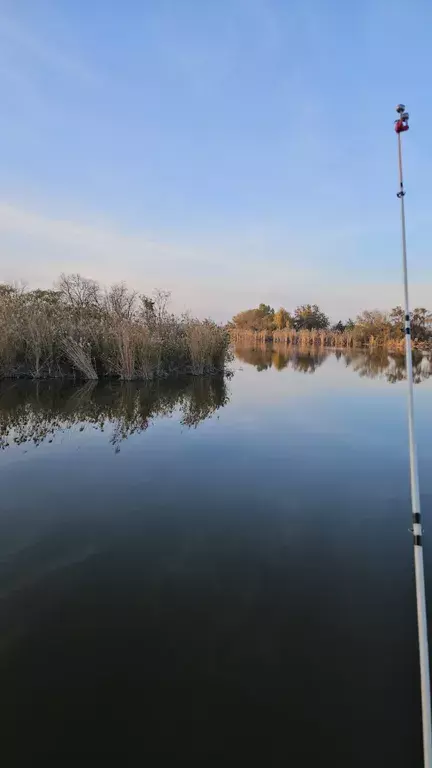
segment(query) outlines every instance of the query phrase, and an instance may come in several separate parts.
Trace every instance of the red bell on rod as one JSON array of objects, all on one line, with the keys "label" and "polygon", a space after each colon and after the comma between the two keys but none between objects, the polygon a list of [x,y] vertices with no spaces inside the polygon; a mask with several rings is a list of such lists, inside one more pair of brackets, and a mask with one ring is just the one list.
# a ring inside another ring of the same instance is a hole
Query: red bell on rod
[{"label": "red bell on rod", "polygon": [[401,133],[405,131],[409,130],[408,119],[409,121],[409,113],[405,111],[405,105],[399,104],[396,108],[396,110],[399,114],[399,119],[395,121],[395,129],[396,133]]}]

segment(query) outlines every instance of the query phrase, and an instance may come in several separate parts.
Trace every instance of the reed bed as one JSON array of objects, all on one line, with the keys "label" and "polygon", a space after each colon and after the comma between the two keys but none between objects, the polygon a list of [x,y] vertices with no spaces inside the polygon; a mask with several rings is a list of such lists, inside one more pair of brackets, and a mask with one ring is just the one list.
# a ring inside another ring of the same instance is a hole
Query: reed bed
[{"label": "reed bed", "polygon": [[[400,338],[382,337],[360,333],[358,329],[347,332],[333,331],[329,329],[323,330],[300,330],[288,329],[280,331],[254,331],[235,329],[230,329],[229,333],[232,343],[236,344],[256,346],[267,343],[282,344],[286,346],[317,347],[338,349],[363,348],[377,348],[384,347],[396,352],[404,350],[404,335]],[[426,352],[430,352],[432,348],[431,341],[413,338],[412,343],[413,347]]]},{"label": "reed bed", "polygon": [[0,378],[68,378],[94,381],[108,377],[125,381],[153,379],[175,374],[207,375],[224,371],[229,355],[230,336],[223,328],[210,320],[201,321],[186,315],[176,316],[167,310],[168,295],[160,292],[149,298],[130,291],[121,283],[104,292],[97,283],[75,275],[63,275],[54,291],[23,291],[10,286],[0,285]]},{"label": "reed bed", "polygon": [[338,348],[347,348],[356,346],[355,335],[351,332],[336,332],[329,330],[302,330],[298,331],[291,329],[270,332],[266,331],[255,332],[242,330],[232,329],[230,333],[231,340],[235,343],[250,344],[262,344],[267,342],[271,342],[293,346],[316,346]]}]

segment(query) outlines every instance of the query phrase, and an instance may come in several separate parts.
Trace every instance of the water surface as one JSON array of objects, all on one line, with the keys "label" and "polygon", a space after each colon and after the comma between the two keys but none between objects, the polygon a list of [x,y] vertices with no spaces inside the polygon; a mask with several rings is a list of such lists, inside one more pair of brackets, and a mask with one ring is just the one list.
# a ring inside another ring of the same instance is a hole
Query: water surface
[{"label": "water surface", "polygon": [[[402,359],[385,354],[295,352],[269,347],[238,350],[232,379],[188,379],[150,384],[65,386],[55,382],[3,382],[0,388],[0,480],[1,484],[0,559],[3,754],[5,765],[64,764],[69,757],[78,765],[94,765],[97,759],[124,765],[287,765],[394,766],[421,765],[420,709],[406,427],[406,386]],[[428,590],[432,596],[432,551],[428,533],[432,494],[432,384],[429,360],[417,358],[415,392]]]}]

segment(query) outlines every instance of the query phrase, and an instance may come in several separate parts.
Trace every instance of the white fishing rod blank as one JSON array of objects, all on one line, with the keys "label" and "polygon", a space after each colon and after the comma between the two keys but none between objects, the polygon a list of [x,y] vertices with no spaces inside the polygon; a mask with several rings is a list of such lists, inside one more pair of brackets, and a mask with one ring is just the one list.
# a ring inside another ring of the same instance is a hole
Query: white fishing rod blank
[{"label": "white fishing rod blank", "polygon": [[415,437],[414,418],[413,378],[411,331],[411,316],[409,306],[408,277],[406,237],[403,171],[402,160],[402,134],[408,130],[409,115],[405,110],[405,105],[401,104],[396,107],[398,118],[395,122],[398,144],[399,180],[399,190],[396,196],[400,199],[401,211],[402,243],[403,271],[405,311],[405,352],[408,389],[408,424],[410,471],[410,477],[412,512],[416,594],[419,648],[422,718],[424,768],[432,768],[432,736],[430,680],[427,621],[426,607],[421,515],[418,470],[417,454]]}]

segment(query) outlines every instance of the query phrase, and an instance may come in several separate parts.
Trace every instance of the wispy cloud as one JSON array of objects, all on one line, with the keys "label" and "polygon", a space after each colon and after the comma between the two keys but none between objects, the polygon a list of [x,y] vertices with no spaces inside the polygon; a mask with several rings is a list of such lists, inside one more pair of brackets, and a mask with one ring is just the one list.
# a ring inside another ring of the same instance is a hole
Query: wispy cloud
[{"label": "wispy cloud", "polygon": [[[225,234],[224,243],[209,233],[207,242],[200,243],[150,235],[144,232],[130,233],[110,222],[91,223],[52,217],[6,201],[0,201],[0,243],[3,256],[0,272],[0,281],[12,282],[22,280],[34,287],[50,286],[61,272],[80,272],[105,284],[124,280],[132,287],[146,293],[158,288],[171,290],[173,298],[173,308],[179,311],[188,309],[200,316],[210,315],[219,320],[226,320],[236,312],[265,301],[277,306],[284,305],[291,309],[298,304],[309,301],[318,303],[335,320],[355,315],[364,308],[389,308],[401,302],[401,285],[396,272],[369,280],[329,270],[324,263],[319,264],[311,257],[317,246],[311,238],[285,245],[286,257],[276,258],[261,232],[255,240],[250,232],[242,238],[239,234],[230,241]],[[429,282],[417,283],[413,281],[411,287],[413,305],[427,305],[432,287]]]},{"label": "wispy cloud", "polygon": [[246,264],[244,256],[251,250],[251,240],[247,238],[243,243],[237,237],[231,245],[227,242],[216,245],[213,237],[208,236],[212,245],[183,243],[148,235],[144,233],[130,234],[108,223],[94,225],[66,219],[53,218],[4,201],[0,203],[0,240],[4,256],[0,276],[1,281],[24,280],[30,284],[40,286],[49,284],[62,272],[79,271],[104,283],[124,280],[134,287],[147,292],[156,287],[171,289],[177,309],[189,309],[201,315],[211,313],[222,320],[239,309],[281,292],[281,284],[288,286],[294,302],[296,287],[299,291],[315,280],[313,268],[299,264],[296,255],[270,269],[268,260],[260,259],[257,252]]},{"label": "wispy cloud", "polygon": [[193,267],[194,256],[186,250],[162,243],[142,234],[134,235],[121,232],[108,224],[95,226],[77,221],[48,217],[5,202],[0,202],[0,233],[5,237],[13,238],[16,245],[15,251],[22,249],[23,264],[27,262],[24,246],[28,246],[35,249],[45,248],[45,256],[40,253],[41,258],[49,264],[53,261],[57,264],[72,261],[78,268],[86,264],[88,269],[105,270],[114,273],[126,269],[132,265],[136,267],[145,266],[146,270],[154,274],[168,270],[180,263],[187,268]]}]

